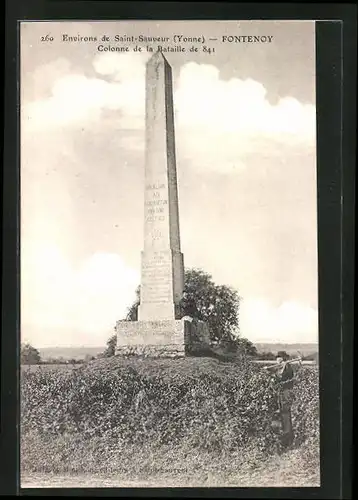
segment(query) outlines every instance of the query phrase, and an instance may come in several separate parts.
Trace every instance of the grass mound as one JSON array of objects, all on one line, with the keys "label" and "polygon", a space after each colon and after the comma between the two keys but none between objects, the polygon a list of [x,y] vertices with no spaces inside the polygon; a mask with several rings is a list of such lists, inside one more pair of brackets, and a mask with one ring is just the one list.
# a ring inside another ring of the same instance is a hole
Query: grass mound
[{"label": "grass mound", "polygon": [[[167,457],[175,450],[178,465],[187,463],[188,470],[204,457],[212,457],[205,462],[207,470],[214,462],[213,457],[242,455],[243,450],[250,450],[250,457],[268,457],[276,451],[277,437],[271,424],[276,405],[276,388],[270,376],[260,367],[244,359],[237,363],[224,363],[211,358],[157,359],[125,359],[114,357],[94,361],[77,369],[23,371],[21,380],[22,464],[23,470],[58,472],[74,472],[133,470],[163,470],[160,457],[174,468],[173,460]],[[297,446],[318,438],[318,375],[315,368],[301,368],[297,376],[293,416]]]}]

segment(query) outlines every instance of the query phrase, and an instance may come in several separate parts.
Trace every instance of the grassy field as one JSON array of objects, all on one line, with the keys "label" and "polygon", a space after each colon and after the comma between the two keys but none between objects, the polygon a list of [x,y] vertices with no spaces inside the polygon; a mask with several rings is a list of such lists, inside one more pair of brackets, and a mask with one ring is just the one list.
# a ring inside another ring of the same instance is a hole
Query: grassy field
[{"label": "grassy field", "polygon": [[[96,357],[104,350],[104,346],[91,347],[87,346],[80,346],[78,347],[44,347],[38,349],[42,359],[47,360],[51,358],[56,359],[62,358],[65,359],[74,359],[78,360],[83,359],[87,356],[91,356]],[[291,344],[277,343],[255,343],[258,352],[269,352],[276,353],[281,350],[285,351],[290,355],[297,356],[299,351],[304,356],[316,353],[318,352],[318,343],[295,343]]]},{"label": "grassy field", "polygon": [[[314,456],[308,457],[307,452],[312,454],[313,447],[307,448],[302,447],[290,451],[281,456],[275,455],[271,457],[256,457],[248,452],[233,453],[229,455],[203,454],[179,450],[175,448],[171,451],[164,449],[144,456],[145,450],[134,449],[131,458],[133,465],[133,470],[103,473],[92,472],[88,473],[70,471],[66,473],[54,473],[24,472],[21,477],[21,488],[92,487],[110,487],[114,488],[147,487],[303,487],[318,487],[320,483],[319,471],[318,450],[314,451]],[[151,458],[148,465],[148,456]]]},{"label": "grassy field", "polygon": [[[39,370],[51,371],[62,370],[70,370],[77,369],[88,363],[77,363],[73,364],[69,363],[40,363],[42,364],[28,365],[21,365],[21,372],[29,372]],[[263,366],[274,364],[277,362],[274,360],[252,360],[253,363]],[[312,367],[316,366],[316,362],[309,360],[303,360],[301,363],[302,365],[307,367],[312,366]]]},{"label": "grassy field", "polygon": [[78,363],[74,364],[68,363],[52,363],[48,364],[44,363],[40,363],[42,364],[22,365],[21,367],[21,371],[22,373],[29,372],[33,372],[38,370],[49,371],[65,370],[70,371],[79,368],[85,364],[83,363]]},{"label": "grassy field", "polygon": [[269,376],[260,366],[243,360],[240,364],[225,363],[209,358],[192,358],[169,360],[109,358],[91,362],[86,365],[44,365],[40,367],[23,368],[21,380],[21,459],[22,487],[77,486],[167,486],[317,486],[319,482],[319,461],[318,374],[315,366],[304,367],[298,372],[292,409],[295,438],[294,448],[284,453],[277,443],[277,436],[272,426],[276,397],[275,388]]}]

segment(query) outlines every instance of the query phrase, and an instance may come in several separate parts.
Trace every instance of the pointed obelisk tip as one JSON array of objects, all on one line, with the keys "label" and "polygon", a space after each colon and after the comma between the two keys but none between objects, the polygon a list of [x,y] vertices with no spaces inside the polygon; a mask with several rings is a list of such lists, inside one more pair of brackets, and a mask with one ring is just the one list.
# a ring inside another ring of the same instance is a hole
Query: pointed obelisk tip
[{"label": "pointed obelisk tip", "polygon": [[157,50],[150,58],[147,62],[147,65],[151,65],[164,64],[170,65],[169,64],[167,60],[163,54],[162,51]]}]

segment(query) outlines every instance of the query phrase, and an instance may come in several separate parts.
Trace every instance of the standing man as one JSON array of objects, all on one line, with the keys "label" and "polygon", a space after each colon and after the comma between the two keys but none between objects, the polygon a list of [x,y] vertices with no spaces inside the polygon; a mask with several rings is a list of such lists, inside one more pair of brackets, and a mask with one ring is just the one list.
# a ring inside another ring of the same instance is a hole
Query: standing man
[{"label": "standing man", "polygon": [[280,416],[282,435],[281,443],[284,447],[288,447],[292,445],[294,438],[291,413],[293,381],[294,373],[292,367],[288,361],[288,354],[284,351],[279,351],[276,358],[276,364],[265,368],[274,372],[274,376],[278,386],[278,391],[277,395],[278,399],[278,412]]}]

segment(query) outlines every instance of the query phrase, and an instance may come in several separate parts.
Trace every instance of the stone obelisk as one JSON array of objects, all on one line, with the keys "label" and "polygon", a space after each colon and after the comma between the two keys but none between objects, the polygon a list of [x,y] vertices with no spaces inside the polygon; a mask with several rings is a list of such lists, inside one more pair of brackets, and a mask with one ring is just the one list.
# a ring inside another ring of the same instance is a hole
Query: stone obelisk
[{"label": "stone obelisk", "polygon": [[164,320],[177,319],[179,315],[179,303],[182,297],[184,281],[184,270],[183,257],[180,247],[179,215],[175,147],[174,115],[172,81],[172,71],[169,64],[161,52],[156,52],[147,63],[146,72],[146,133],[144,217],[144,248],[142,253],[141,276],[141,301],[138,313],[138,320]]},{"label": "stone obelisk", "polygon": [[145,127],[146,133],[145,156],[144,202],[144,244],[141,257],[141,272],[140,305],[138,311],[138,321],[118,321],[116,326],[117,336],[117,345],[116,354],[141,354],[165,356],[183,356],[190,337],[191,325],[187,318],[180,319],[179,304],[183,294],[184,278],[184,267],[180,244],[178,195],[175,148],[174,114],[172,80],[172,69],[162,53],[158,51],[149,60],[146,67],[146,106]]}]

